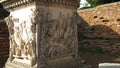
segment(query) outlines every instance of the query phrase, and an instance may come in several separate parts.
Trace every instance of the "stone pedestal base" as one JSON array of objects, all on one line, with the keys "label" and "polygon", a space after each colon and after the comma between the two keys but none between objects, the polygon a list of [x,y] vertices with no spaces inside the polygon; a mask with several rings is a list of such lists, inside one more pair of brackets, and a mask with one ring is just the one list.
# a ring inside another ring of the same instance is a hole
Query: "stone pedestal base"
[{"label": "stone pedestal base", "polygon": [[9,62],[9,61],[5,64],[5,68],[37,68],[37,65],[36,67],[32,67],[29,61],[25,60],[22,60],[22,61],[18,59],[14,59],[13,61]]},{"label": "stone pedestal base", "polygon": [[[8,25],[10,36],[10,49],[9,58],[13,58],[9,60],[13,60],[11,62],[7,62],[5,67],[8,68],[82,68],[80,64],[80,61],[77,57],[78,48],[77,31],[77,23],[79,22],[78,19],[79,19],[76,9],[79,5],[78,2],[79,4],[78,0],[34,0],[22,0],[18,1],[10,0],[11,1],[7,1],[3,4],[5,5],[7,9],[11,10],[11,12],[10,16],[6,20]],[[23,59],[27,59],[28,60],[23,60]]]},{"label": "stone pedestal base", "polygon": [[23,59],[24,63],[17,59],[15,59],[11,62],[7,62],[5,66],[5,68],[90,68],[89,66],[85,65],[80,63],[80,59],[76,58],[74,59],[70,59],[70,57],[66,57],[61,59],[56,59],[48,60],[46,63],[46,65],[41,65],[41,67],[38,66],[40,65],[36,66],[38,65],[34,66],[31,66],[29,62],[24,60]]}]

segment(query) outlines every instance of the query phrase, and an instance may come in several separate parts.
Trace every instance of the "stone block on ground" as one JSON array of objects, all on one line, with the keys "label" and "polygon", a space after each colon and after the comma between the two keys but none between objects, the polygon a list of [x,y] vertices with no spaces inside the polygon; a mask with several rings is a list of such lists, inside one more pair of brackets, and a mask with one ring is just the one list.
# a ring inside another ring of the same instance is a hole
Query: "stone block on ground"
[{"label": "stone block on ground", "polygon": [[99,66],[99,68],[120,68],[120,63],[100,63]]}]

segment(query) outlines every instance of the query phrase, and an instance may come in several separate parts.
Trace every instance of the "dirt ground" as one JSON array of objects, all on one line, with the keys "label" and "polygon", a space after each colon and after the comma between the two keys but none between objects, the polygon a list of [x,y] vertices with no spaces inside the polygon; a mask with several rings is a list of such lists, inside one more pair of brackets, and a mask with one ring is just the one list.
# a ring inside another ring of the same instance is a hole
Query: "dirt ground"
[{"label": "dirt ground", "polygon": [[112,54],[112,56],[105,54],[94,53],[88,52],[80,52],[79,54],[82,60],[85,60],[85,64],[88,64],[92,66],[92,68],[98,68],[99,63],[120,63],[120,56],[113,56]]}]

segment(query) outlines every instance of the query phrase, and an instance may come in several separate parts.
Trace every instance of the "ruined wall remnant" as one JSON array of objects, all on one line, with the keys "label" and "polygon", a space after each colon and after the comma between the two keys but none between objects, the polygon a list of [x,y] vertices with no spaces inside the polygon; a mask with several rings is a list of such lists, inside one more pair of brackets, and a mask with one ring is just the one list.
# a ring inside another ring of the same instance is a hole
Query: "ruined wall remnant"
[{"label": "ruined wall remnant", "polygon": [[5,19],[8,15],[9,17],[9,13],[0,3],[0,68],[3,68],[4,66],[6,61],[7,61],[9,54],[9,37],[8,28],[5,21],[4,22],[4,17]]},{"label": "ruined wall remnant", "polygon": [[6,63],[7,60],[9,55],[9,35],[7,26],[5,22],[1,22],[0,20],[0,68],[3,68],[5,63]]},{"label": "ruined wall remnant", "polygon": [[[82,10],[78,11],[79,15],[83,18],[84,21],[80,24],[83,25],[79,27],[79,36],[81,36],[82,37],[81,44],[86,45],[84,46],[89,45],[91,48],[91,46],[100,47],[105,50],[109,51],[111,50],[112,52],[112,48],[114,48],[113,51],[114,49],[118,51],[119,51],[120,47],[119,49],[120,44],[120,2],[115,2],[117,3],[114,3],[103,5],[97,7],[92,9]],[[117,47],[118,49],[116,49]]]}]

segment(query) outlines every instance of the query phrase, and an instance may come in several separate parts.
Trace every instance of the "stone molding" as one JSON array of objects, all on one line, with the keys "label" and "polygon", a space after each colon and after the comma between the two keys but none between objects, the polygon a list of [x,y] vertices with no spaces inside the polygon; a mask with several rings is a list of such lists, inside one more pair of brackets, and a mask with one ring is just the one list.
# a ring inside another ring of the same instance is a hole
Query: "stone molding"
[{"label": "stone molding", "polygon": [[6,9],[10,9],[19,7],[29,4],[36,3],[37,4],[38,3],[45,6],[53,6],[54,4],[55,7],[59,7],[59,5],[64,7],[71,8],[75,8],[75,9],[79,7],[79,0],[12,0],[10,1],[6,1],[2,3],[5,7]]},{"label": "stone molding", "polygon": [[34,2],[34,0],[9,0],[11,1],[6,1],[1,4],[7,9],[11,9],[19,7],[30,4],[33,4]]}]

